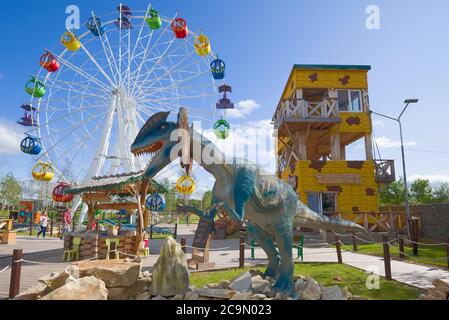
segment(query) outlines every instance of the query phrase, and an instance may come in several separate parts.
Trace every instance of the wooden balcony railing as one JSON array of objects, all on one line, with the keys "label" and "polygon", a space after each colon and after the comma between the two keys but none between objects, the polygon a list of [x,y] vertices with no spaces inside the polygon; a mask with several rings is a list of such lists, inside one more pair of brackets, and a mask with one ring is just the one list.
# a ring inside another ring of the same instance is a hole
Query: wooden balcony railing
[{"label": "wooden balcony railing", "polygon": [[395,171],[394,160],[375,160],[376,182],[381,183],[391,183],[395,181],[396,180]]},{"label": "wooden balcony railing", "polygon": [[339,116],[338,105],[336,99],[328,99],[321,101],[317,102],[313,102],[299,99],[293,102],[288,100],[283,101],[274,118],[274,122],[275,128],[279,128],[280,125],[286,120],[293,120],[297,119],[302,120],[331,119],[337,119]]}]

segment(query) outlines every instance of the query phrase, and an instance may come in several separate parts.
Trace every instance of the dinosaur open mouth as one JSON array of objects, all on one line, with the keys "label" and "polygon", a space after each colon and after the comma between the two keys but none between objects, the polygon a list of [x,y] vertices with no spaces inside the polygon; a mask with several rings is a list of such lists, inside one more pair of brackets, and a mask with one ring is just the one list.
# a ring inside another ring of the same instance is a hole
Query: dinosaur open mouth
[{"label": "dinosaur open mouth", "polygon": [[133,152],[136,156],[140,156],[145,154],[149,154],[152,156],[154,156],[159,153],[164,145],[162,142],[156,142],[156,143],[149,145],[143,148],[137,150]]}]

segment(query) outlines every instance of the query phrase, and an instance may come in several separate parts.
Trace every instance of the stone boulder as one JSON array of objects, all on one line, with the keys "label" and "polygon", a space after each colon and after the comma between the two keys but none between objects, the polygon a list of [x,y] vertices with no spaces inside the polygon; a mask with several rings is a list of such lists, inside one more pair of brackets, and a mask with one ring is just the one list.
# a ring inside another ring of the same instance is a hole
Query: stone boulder
[{"label": "stone boulder", "polygon": [[245,273],[240,276],[239,276],[232,281],[229,286],[229,289],[234,290],[240,292],[248,292],[252,291],[252,274],[249,272],[245,272]]},{"label": "stone boulder", "polygon": [[122,260],[97,260],[95,261],[84,261],[76,264],[80,278],[92,276],[105,282],[107,288],[124,287],[129,287],[134,285],[137,281],[139,277],[141,267],[140,263]]},{"label": "stone boulder", "polygon": [[173,296],[186,293],[189,287],[189,273],[186,255],[179,244],[171,237],[169,237],[162,246],[160,256],[153,268],[153,279],[151,291],[154,296],[158,296],[158,295],[166,297]]},{"label": "stone boulder", "polygon": [[105,285],[105,282],[96,278],[92,276],[90,277],[85,277],[78,280],[73,281],[59,288],[45,296],[40,300],[107,300],[108,292]]},{"label": "stone boulder", "polygon": [[61,273],[54,273],[50,274],[50,276],[43,277],[38,280],[41,283],[47,286],[52,291],[57,289],[67,284],[67,283],[77,280],[67,271],[65,271]]},{"label": "stone boulder", "polygon": [[256,276],[251,278],[252,286],[252,291],[257,294],[263,294],[264,292],[271,291],[271,286],[270,281],[267,280],[262,278],[260,275],[258,275]]},{"label": "stone boulder", "polygon": [[320,286],[314,279],[310,277],[306,279],[307,285],[304,290],[300,293],[300,300],[320,300],[321,298],[321,292],[322,290]]},{"label": "stone boulder", "polygon": [[12,299],[15,300],[25,300],[23,301],[30,300],[37,300],[49,293],[52,291],[49,287],[42,283],[38,283],[38,284],[30,288],[24,292]]},{"label": "stone boulder", "polygon": [[151,278],[141,278],[143,279],[138,279],[134,285],[127,287],[117,287],[107,288],[108,292],[108,300],[136,300],[138,296],[142,293],[149,291],[152,283]]},{"label": "stone boulder", "polygon": [[325,287],[322,293],[322,300],[348,300],[345,294],[339,286],[332,286],[330,287]]}]

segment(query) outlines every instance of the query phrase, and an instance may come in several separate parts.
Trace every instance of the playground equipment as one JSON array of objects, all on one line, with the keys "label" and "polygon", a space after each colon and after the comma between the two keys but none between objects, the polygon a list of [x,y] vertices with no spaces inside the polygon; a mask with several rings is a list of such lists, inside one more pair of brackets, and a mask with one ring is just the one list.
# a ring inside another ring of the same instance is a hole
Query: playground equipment
[{"label": "playground equipment", "polygon": [[181,177],[178,180],[176,184],[176,188],[179,193],[186,196],[192,195],[194,192],[196,187],[195,182],[189,175],[186,174]]},{"label": "playground equipment", "polygon": [[183,20],[185,19],[179,17],[179,18],[174,19],[171,24],[172,29],[175,34],[176,38],[181,39],[183,39],[187,37],[189,33],[186,20]]},{"label": "playground equipment", "polygon": [[79,259],[79,251],[81,242],[81,238],[75,237],[77,238],[73,238],[72,243],[72,248],[70,249],[64,250],[62,260],[65,261],[69,262],[72,261],[78,261]]},{"label": "playground equipment", "polygon": [[60,64],[57,59],[53,54],[48,51],[43,55],[41,56],[40,61],[40,65],[50,73],[55,72],[60,68]]},{"label": "playground equipment", "polygon": [[151,211],[157,212],[161,212],[165,210],[166,206],[166,201],[164,195],[157,193],[152,195],[148,195],[146,199],[146,208]]},{"label": "playground equipment", "polygon": [[27,137],[22,140],[20,147],[22,152],[26,154],[33,155],[38,155],[41,151],[42,149],[41,144],[39,138],[33,137],[29,135],[27,135]]},{"label": "playground equipment", "polygon": [[23,126],[28,127],[36,127],[38,126],[37,113],[38,112],[36,108],[35,108],[30,104],[23,104],[24,105],[20,106],[24,111],[24,115],[17,123]]},{"label": "playground equipment", "polygon": [[225,75],[226,65],[224,61],[218,58],[218,56],[217,55],[217,59],[213,60],[210,65],[213,77],[216,80],[220,80],[224,79]]},{"label": "playground equipment", "polygon": [[68,203],[69,203],[74,200],[74,195],[65,193],[66,190],[70,189],[70,185],[66,183],[62,182],[60,182],[54,189],[52,193],[52,197],[55,202]]},{"label": "playground equipment", "polygon": [[34,76],[26,83],[25,87],[25,91],[32,96],[36,98],[42,98],[46,93],[46,86],[39,80],[35,77]]},{"label": "playground equipment", "polygon": [[94,16],[90,18],[86,24],[86,26],[92,33],[95,37],[102,36],[105,32],[105,26],[102,24],[101,19],[95,16]]},{"label": "playground equipment", "polygon": [[36,180],[41,181],[47,181],[47,182],[52,180],[54,176],[54,171],[53,166],[49,163],[47,163],[39,161],[33,168],[32,171],[32,175]]},{"label": "playground equipment", "polygon": [[13,229],[13,225],[14,221],[12,219],[8,219],[6,220],[0,220],[0,243],[5,244],[15,244],[16,242],[16,233]]},{"label": "playground equipment", "polygon": [[72,51],[78,51],[81,47],[81,43],[80,41],[73,32],[67,31],[62,36],[60,40],[62,44],[66,47],[67,50]]},{"label": "playground equipment", "polygon": [[148,25],[152,30],[156,30],[160,29],[162,25],[162,21],[159,15],[158,11],[154,10],[155,9],[150,9],[148,13],[147,12],[147,16],[145,19]]},{"label": "playground equipment", "polygon": [[199,36],[195,38],[194,43],[195,48],[198,55],[201,56],[205,56],[211,53],[211,45],[209,40],[208,37],[202,34],[199,35]]}]

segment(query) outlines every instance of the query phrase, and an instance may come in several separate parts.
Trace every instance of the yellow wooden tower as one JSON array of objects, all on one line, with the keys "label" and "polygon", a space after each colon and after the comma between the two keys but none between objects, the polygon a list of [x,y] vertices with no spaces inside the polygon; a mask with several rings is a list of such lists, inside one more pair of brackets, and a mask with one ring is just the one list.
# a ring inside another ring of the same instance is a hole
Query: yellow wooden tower
[{"label": "yellow wooden tower", "polygon": [[[316,211],[328,215],[336,215],[351,220],[356,220],[355,213],[379,212],[379,186],[395,181],[394,162],[390,160],[382,161],[374,159],[373,152],[372,129],[368,90],[368,72],[371,66],[350,65],[295,65],[291,73],[273,118],[274,127],[277,132],[277,172],[280,178],[292,185],[299,195],[300,200]],[[346,146],[359,140],[364,140],[364,161],[352,161],[346,157]]]}]

